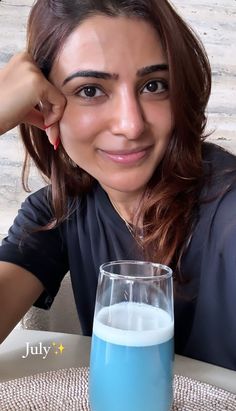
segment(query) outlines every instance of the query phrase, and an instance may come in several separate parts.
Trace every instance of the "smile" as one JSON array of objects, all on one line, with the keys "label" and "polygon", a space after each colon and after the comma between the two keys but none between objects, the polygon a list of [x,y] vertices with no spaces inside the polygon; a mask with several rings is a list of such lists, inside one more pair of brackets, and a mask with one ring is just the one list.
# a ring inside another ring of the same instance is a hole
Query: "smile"
[{"label": "smile", "polygon": [[150,152],[153,146],[148,146],[148,147],[131,150],[111,151],[102,150],[100,149],[98,150],[101,155],[106,158],[116,163],[124,164],[128,164],[129,165],[137,162],[145,158]]}]

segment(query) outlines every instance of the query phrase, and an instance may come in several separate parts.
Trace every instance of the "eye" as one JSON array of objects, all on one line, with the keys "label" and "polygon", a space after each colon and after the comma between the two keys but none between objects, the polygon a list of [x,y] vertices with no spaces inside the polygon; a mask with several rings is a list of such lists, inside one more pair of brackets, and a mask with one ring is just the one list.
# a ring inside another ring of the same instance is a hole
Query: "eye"
[{"label": "eye", "polygon": [[164,92],[168,90],[168,85],[167,81],[163,80],[152,80],[145,84],[145,86],[141,89],[142,93],[146,93],[159,94]]},{"label": "eye", "polygon": [[99,97],[104,96],[105,93],[99,88],[96,86],[84,86],[76,92],[76,95],[83,98],[90,99]]}]

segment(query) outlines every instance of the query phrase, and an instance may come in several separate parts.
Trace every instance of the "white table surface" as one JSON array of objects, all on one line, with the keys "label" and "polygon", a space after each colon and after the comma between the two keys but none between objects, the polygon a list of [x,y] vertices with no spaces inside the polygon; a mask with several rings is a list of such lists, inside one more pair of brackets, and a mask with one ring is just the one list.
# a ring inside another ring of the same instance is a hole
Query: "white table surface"
[{"label": "white table surface", "polygon": [[[0,382],[6,381],[43,372],[65,368],[87,366],[89,365],[90,348],[91,338],[77,335],[59,333],[42,331],[24,330],[13,330],[0,347]],[[236,372],[181,356],[175,355],[175,373],[193,378],[197,380],[217,386],[236,394]],[[21,358],[27,354],[27,342],[35,349],[35,347],[41,348],[42,354],[34,355],[30,354],[25,358]],[[43,347],[51,347],[45,359],[43,359],[45,352]],[[65,347],[61,354],[58,348],[61,343]]]}]

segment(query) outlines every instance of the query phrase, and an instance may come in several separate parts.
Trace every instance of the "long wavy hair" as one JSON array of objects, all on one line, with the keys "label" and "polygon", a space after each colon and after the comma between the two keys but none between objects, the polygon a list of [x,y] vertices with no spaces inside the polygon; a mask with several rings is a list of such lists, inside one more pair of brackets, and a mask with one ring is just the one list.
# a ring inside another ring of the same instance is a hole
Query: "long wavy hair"
[{"label": "long wavy hair", "polygon": [[[27,40],[27,49],[44,75],[48,77],[55,59],[68,36],[88,17],[100,14],[112,17],[125,16],[143,19],[151,24],[157,31],[167,56],[169,67],[169,82],[171,106],[175,125],[173,135],[163,159],[148,184],[141,202],[138,218],[141,214],[144,218],[144,238],[142,244],[147,258],[156,261],[170,265],[175,269],[184,250],[188,239],[193,229],[194,215],[199,200],[199,194],[203,182],[202,147],[206,122],[205,110],[209,98],[211,86],[211,70],[205,50],[200,40],[166,0],[37,0],[32,8],[28,21]],[[56,152],[45,137],[45,132],[23,123],[20,127],[26,151],[26,155],[23,170],[23,183],[26,190],[28,189],[28,175],[30,159],[32,159],[42,174],[51,185],[52,205],[55,218],[48,227],[55,226],[64,220],[68,214],[68,197],[74,198],[89,191],[94,181],[93,177],[73,163],[61,145]]]}]

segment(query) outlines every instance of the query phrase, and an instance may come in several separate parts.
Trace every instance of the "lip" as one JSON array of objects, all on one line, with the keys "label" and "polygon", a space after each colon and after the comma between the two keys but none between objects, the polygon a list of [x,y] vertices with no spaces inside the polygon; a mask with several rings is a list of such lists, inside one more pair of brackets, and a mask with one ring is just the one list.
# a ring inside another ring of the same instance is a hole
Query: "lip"
[{"label": "lip", "polygon": [[150,146],[146,147],[138,148],[130,150],[125,150],[109,151],[100,149],[98,150],[101,154],[103,156],[112,161],[116,163],[123,164],[132,164],[137,162],[141,160],[147,156],[153,146]]}]

